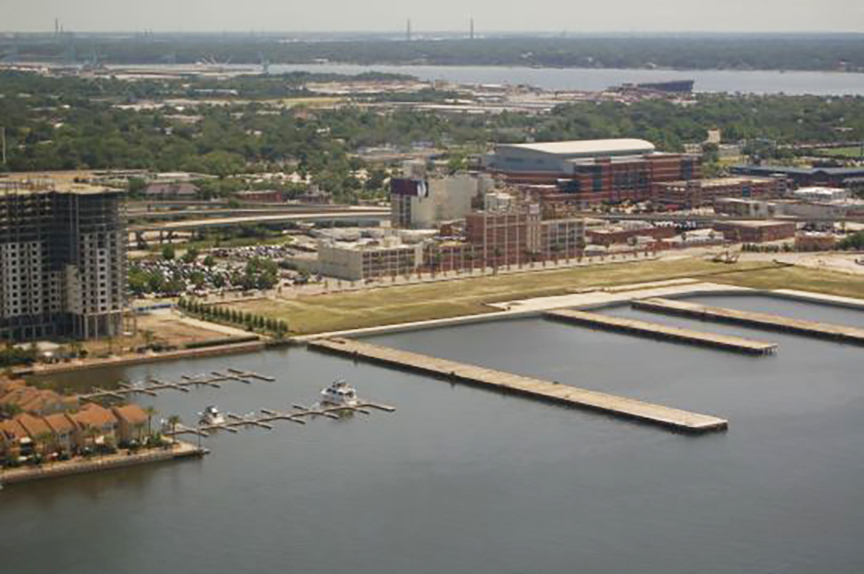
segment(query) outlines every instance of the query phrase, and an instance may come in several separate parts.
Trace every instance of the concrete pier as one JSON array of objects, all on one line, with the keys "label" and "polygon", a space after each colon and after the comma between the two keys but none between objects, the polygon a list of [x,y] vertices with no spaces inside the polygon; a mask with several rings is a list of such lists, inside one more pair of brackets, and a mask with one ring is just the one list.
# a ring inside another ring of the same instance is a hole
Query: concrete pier
[{"label": "concrete pier", "polygon": [[486,387],[578,408],[596,411],[619,417],[656,425],[676,431],[695,434],[727,430],[728,421],[711,416],[699,414],[562,384],[532,378],[376,345],[349,339],[331,338],[307,342],[310,349],[338,354],[460,382]]},{"label": "concrete pier", "polygon": [[694,331],[688,329],[588,312],[566,309],[546,312],[543,316],[556,320],[610,331],[621,332],[657,339],[691,344],[754,355],[767,355],[776,351],[777,345],[772,343],[768,343],[730,336]]},{"label": "concrete pier", "polygon": [[686,301],[658,298],[643,299],[631,302],[632,308],[694,318],[707,321],[714,321],[749,326],[768,330],[793,333],[818,338],[856,344],[864,346],[864,329],[816,322],[774,315],[707,306]]}]

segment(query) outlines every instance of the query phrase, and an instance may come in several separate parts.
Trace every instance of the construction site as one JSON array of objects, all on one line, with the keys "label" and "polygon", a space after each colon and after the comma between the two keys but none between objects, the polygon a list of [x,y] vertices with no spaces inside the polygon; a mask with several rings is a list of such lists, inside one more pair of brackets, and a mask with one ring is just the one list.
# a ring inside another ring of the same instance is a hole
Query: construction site
[{"label": "construction site", "polygon": [[38,338],[66,336],[86,339],[117,336],[122,332],[123,312],[126,300],[126,216],[123,191],[74,184],[61,189],[51,180],[0,182],[0,340],[33,340]]}]

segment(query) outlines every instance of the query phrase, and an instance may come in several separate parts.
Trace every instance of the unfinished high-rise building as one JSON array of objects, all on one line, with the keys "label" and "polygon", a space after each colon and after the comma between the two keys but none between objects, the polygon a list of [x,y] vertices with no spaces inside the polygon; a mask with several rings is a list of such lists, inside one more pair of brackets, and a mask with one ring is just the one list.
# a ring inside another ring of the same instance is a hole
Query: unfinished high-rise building
[{"label": "unfinished high-rise building", "polygon": [[126,254],[127,231],[124,193],[120,191],[88,187],[58,189],[50,181],[33,182],[0,182],[0,340],[23,341],[46,337],[70,337],[83,339],[115,336],[121,334],[126,296],[127,261]]}]

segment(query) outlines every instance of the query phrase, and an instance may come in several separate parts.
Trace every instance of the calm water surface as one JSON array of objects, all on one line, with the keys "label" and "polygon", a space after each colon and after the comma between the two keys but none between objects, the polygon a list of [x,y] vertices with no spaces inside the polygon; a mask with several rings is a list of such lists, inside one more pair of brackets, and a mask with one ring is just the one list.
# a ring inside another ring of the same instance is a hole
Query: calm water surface
[{"label": "calm water surface", "polygon": [[[364,396],[398,406],[397,412],[339,421],[315,420],[304,427],[283,422],[271,432],[254,430],[207,439],[213,454],[202,460],[10,487],[0,494],[0,529],[3,560],[18,572],[235,572],[503,573],[545,572],[858,573],[864,569],[864,429],[863,348],[616,308],[607,312],[780,343],[776,357],[754,358],[585,329],[535,318],[374,337],[375,342],[533,375],[725,417],[731,424],[729,433],[689,438],[648,427],[296,349],[246,356],[169,363],[99,374],[103,381],[124,377],[136,380],[150,374],[165,378],[233,366],[278,375],[279,382],[161,395],[152,402],[164,415],[178,413],[189,423],[207,403],[238,413],[311,401],[330,379],[343,375],[356,384]],[[786,310],[858,324],[861,313],[793,304]]]},{"label": "calm water surface", "polygon": [[302,71],[322,73],[357,74],[371,71],[412,75],[426,81],[440,80],[465,84],[531,85],[549,90],[579,90],[596,91],[623,84],[677,80],[695,80],[695,90],[699,92],[736,92],[758,94],[864,95],[864,74],[829,72],[794,71],[676,70],[546,68],[479,66],[415,66],[379,65],[369,66],[346,64],[321,64],[317,65],[271,65],[271,73]]}]

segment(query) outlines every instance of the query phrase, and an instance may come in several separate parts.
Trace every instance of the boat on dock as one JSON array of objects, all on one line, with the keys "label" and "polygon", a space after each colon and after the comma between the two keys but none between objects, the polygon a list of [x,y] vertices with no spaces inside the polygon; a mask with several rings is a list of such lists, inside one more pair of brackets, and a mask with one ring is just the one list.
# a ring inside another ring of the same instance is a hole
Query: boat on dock
[{"label": "boat on dock", "polygon": [[225,417],[220,412],[216,406],[212,405],[205,408],[203,412],[199,414],[199,421],[200,425],[204,426],[223,425],[226,421]]},{"label": "boat on dock", "polygon": [[328,387],[321,391],[321,404],[326,405],[350,407],[357,407],[360,403],[355,388],[351,386],[343,379],[337,379],[331,383]]}]

